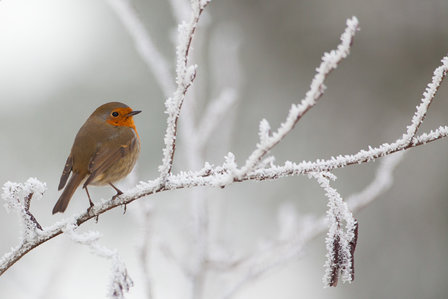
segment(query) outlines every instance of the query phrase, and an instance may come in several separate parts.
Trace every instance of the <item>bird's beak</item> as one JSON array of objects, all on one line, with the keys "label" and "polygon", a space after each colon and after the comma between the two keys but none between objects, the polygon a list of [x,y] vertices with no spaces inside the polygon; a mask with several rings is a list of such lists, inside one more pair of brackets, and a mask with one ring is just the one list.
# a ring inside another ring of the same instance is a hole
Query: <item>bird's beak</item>
[{"label": "bird's beak", "polygon": [[133,116],[142,112],[143,111],[132,111],[126,114],[126,116],[129,116],[127,117],[132,116]]}]

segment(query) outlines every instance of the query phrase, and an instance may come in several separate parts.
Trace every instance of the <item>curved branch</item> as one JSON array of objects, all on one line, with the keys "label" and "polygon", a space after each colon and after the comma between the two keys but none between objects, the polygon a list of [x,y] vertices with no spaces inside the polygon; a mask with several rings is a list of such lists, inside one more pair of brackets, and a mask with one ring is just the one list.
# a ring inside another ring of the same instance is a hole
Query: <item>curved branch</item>
[{"label": "curved branch", "polygon": [[[30,251],[49,240],[63,233],[66,226],[76,222],[77,227],[85,222],[121,205],[126,205],[140,198],[148,196],[157,193],[172,190],[191,188],[200,186],[223,187],[234,182],[272,180],[282,177],[299,175],[345,167],[346,166],[373,161],[373,157],[355,159],[349,162],[336,164],[331,160],[327,160],[322,162],[304,162],[297,164],[297,168],[292,167],[275,167],[267,168],[263,174],[258,170],[250,173],[240,178],[235,178],[229,181],[228,176],[232,174],[220,166],[210,169],[204,169],[200,172],[192,173],[182,173],[175,175],[170,175],[164,182],[160,178],[141,184],[134,189],[122,195],[99,206],[95,206],[88,212],[84,212],[48,228],[44,227],[42,231],[39,231],[37,239],[33,241],[26,241],[3,256],[0,260],[0,276],[25,255]],[[406,147],[387,152],[382,155],[377,156],[376,158],[386,156],[396,152],[419,146],[448,136],[448,127],[445,127],[444,134],[442,135],[425,138],[421,135],[413,139],[413,143]],[[306,165],[307,163],[309,167],[302,167]]]},{"label": "curved branch", "polygon": [[239,176],[243,176],[255,168],[265,155],[283,139],[289,132],[293,130],[298,121],[316,104],[318,99],[322,96],[326,88],[324,83],[329,74],[336,69],[340,62],[349,55],[351,46],[353,42],[355,34],[359,29],[359,24],[356,17],[347,20],[346,29],[340,38],[341,42],[336,49],[324,54],[320,66],[316,69],[316,73],[311,83],[310,88],[306,94],[305,98],[298,105],[293,104],[284,123],[270,136],[266,129],[270,127],[266,120],[262,120],[260,124],[260,141],[257,145],[257,148],[253,151],[240,171]]}]

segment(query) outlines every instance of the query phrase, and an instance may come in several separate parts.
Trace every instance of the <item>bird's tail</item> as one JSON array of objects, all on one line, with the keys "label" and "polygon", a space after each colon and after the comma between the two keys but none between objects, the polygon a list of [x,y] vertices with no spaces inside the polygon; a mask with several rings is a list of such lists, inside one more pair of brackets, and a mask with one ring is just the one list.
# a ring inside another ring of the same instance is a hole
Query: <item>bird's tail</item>
[{"label": "bird's tail", "polygon": [[63,192],[54,207],[52,213],[53,214],[60,212],[62,212],[61,213],[65,211],[67,207],[69,202],[78,186],[80,185],[83,180],[85,176],[76,172],[72,172],[71,178],[70,179]]}]

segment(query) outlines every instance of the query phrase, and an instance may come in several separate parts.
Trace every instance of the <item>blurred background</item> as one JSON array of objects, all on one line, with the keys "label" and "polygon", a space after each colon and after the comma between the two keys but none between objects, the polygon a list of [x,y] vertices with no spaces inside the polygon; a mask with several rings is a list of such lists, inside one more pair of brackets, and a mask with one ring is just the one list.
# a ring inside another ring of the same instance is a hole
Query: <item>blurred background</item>
[{"label": "blurred background", "polygon": [[[273,150],[277,162],[311,160],[356,152],[360,149],[396,140],[403,134],[435,69],[448,51],[448,2],[444,0],[420,1],[416,0],[372,1],[214,0],[207,8],[194,43],[194,62],[199,65],[198,77],[189,98],[196,103],[190,110],[199,118],[208,101],[217,97],[226,87],[235,89],[238,100],[214,134],[202,158],[220,165],[226,152],[233,152],[241,165],[257,144],[259,120],[266,118],[274,129],[285,119],[289,107],[304,97],[323,52],[336,48],[347,18],[357,15],[362,29],[357,35],[350,55],[328,79],[326,92],[319,103],[305,116],[287,138]],[[163,137],[166,126],[163,92],[135,49],[133,41],[107,1],[69,0],[2,0],[0,4],[0,182],[24,182],[31,176],[47,183],[48,190],[41,201],[32,202],[31,210],[43,226],[88,208],[84,192],[78,190],[64,215],[50,215],[58,196],[57,185],[76,132],[96,107],[108,101],[122,101],[143,113],[135,117],[142,143],[142,150],[133,181],[121,183],[122,187],[155,178],[162,157]],[[444,139],[409,151],[395,173],[395,184],[383,196],[355,215],[360,224],[354,283],[327,289],[321,287],[325,257],[324,235],[312,242],[301,255],[243,288],[235,298],[448,298],[448,252],[448,141]],[[305,177],[293,177],[264,183],[248,182],[219,190],[206,190],[211,212],[211,236],[231,251],[250,253],[260,241],[276,237],[278,208],[288,202],[300,215],[324,215],[327,201],[317,183]],[[63,235],[30,252],[0,278],[0,298],[105,298],[110,269],[109,262],[90,253],[87,247],[76,244]],[[97,225],[93,221],[82,226],[81,231],[98,230],[103,234],[100,244],[118,250],[135,284],[127,298],[146,298],[138,254],[144,229],[139,218],[139,202],[133,202],[124,216],[119,208],[101,216]],[[176,190],[140,200],[153,202],[152,233],[172,245],[180,259],[188,259],[191,227],[188,192]],[[174,76],[176,21],[168,0],[131,1],[159,50],[171,64],[171,72]],[[189,288],[178,269],[165,259],[152,253],[151,273],[157,298],[184,298]],[[378,162],[334,171],[338,178],[334,185],[344,198],[364,188],[372,179]],[[448,124],[448,81],[443,83],[420,132]],[[16,215],[0,209],[0,256],[18,243],[21,228]],[[188,169],[185,140],[180,135],[175,160],[175,171]],[[90,193],[96,201],[113,196],[113,189],[93,187]],[[211,285],[205,289],[204,298],[216,298],[225,285]]]}]

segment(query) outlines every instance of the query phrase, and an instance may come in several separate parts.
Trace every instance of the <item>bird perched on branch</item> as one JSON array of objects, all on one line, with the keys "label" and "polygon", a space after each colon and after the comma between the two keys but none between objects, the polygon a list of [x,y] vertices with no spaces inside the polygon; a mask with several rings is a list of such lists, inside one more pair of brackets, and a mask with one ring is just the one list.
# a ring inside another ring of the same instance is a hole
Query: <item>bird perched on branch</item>
[{"label": "bird perched on branch", "polygon": [[88,185],[109,185],[113,187],[117,193],[114,198],[122,193],[113,183],[127,176],[132,170],[138,157],[140,150],[140,139],[134,123],[133,116],[142,111],[134,111],[125,104],[118,102],[111,102],[98,107],[91,115],[80,129],[76,136],[69,156],[67,159],[59,184],[58,191],[66,186],[53,209],[52,214],[65,211],[72,196],[79,185],[83,183],[83,187],[86,191],[90,205],[89,209],[94,206],[87,188]]}]

